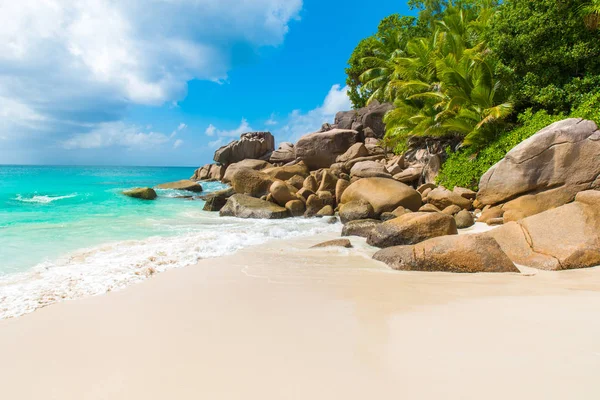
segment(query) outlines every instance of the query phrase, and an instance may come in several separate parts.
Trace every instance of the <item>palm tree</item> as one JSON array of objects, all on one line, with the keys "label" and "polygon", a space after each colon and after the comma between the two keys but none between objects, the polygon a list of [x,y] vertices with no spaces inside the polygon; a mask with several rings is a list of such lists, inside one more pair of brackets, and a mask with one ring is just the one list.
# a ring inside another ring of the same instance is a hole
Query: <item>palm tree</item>
[{"label": "palm tree", "polygon": [[388,113],[385,118],[388,135],[400,142],[411,136],[464,136],[466,144],[479,144],[486,141],[494,132],[493,127],[512,113],[512,104],[507,101],[503,83],[495,76],[496,62],[483,42],[472,44],[478,37],[473,31],[481,26],[481,17],[490,19],[491,13],[480,13],[478,18],[464,9],[454,7],[448,9],[434,34],[428,39],[418,39],[411,42],[406,46],[405,56],[393,60],[394,71],[386,76],[388,80],[386,94],[393,99],[396,108]]},{"label": "palm tree", "polygon": [[586,27],[591,30],[596,30],[600,25],[600,0],[588,0],[578,8],[579,14],[583,17]]}]

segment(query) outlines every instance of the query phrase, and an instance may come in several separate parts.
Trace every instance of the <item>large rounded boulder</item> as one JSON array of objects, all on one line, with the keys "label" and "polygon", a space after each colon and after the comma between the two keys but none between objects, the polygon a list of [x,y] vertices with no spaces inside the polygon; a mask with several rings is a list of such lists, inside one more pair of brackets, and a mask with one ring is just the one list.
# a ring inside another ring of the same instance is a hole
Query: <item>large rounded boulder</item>
[{"label": "large rounded boulder", "polygon": [[388,248],[380,251],[374,255],[374,259],[384,262],[393,269],[405,271],[424,271],[431,272],[435,271],[459,273],[477,273],[484,272],[491,273],[512,272],[516,273],[520,272],[494,239],[484,235],[458,235],[433,238],[413,246],[400,246]]},{"label": "large rounded boulder", "polygon": [[368,150],[363,143],[356,143],[349,148],[345,153],[337,157],[336,162],[339,163],[344,163],[360,157],[365,157],[370,155]]},{"label": "large rounded boulder", "polygon": [[372,206],[368,202],[362,201],[353,201],[341,205],[339,209],[339,215],[342,223],[345,224],[351,221],[358,220],[373,219],[376,217],[375,212]]},{"label": "large rounded boulder", "polygon": [[472,202],[468,199],[455,192],[439,187],[432,190],[427,196],[427,202],[433,205],[439,209],[443,210],[450,206],[456,205],[462,209],[466,209],[468,210],[472,208]]},{"label": "large rounded boulder", "polygon": [[235,194],[228,199],[226,204],[220,211],[220,216],[229,216],[250,219],[278,219],[287,218],[289,215],[288,210],[273,203],[241,194]]},{"label": "large rounded boulder", "polygon": [[288,166],[274,167],[263,169],[262,172],[274,178],[282,180],[286,180],[290,179],[295,176],[307,177],[309,174],[308,168],[304,163],[300,162],[300,163],[293,165]]},{"label": "large rounded boulder", "polygon": [[218,149],[214,155],[214,161],[219,164],[224,165],[228,165],[239,162],[246,159],[255,159],[268,158],[274,150],[274,136],[269,132],[249,132],[241,135],[239,140],[234,141]]},{"label": "large rounded boulder", "polygon": [[417,211],[422,205],[421,195],[414,189],[400,182],[391,179],[383,178],[365,178],[352,183],[343,193],[341,197],[341,203],[344,204],[353,201],[364,201],[371,204],[376,214],[379,215],[384,212],[391,212],[400,206],[413,211]]},{"label": "large rounded boulder", "polygon": [[262,160],[251,159],[247,159],[242,161],[232,164],[226,168],[222,181],[225,183],[229,183],[236,172],[243,169],[250,169],[260,171],[273,166],[266,161]]},{"label": "large rounded boulder", "polygon": [[405,214],[385,222],[374,229],[368,237],[367,242],[373,246],[383,248],[401,245],[408,245],[415,244],[436,237],[450,235],[456,235],[458,232],[456,223],[453,217],[442,213],[424,213],[419,212]]},{"label": "large rounded boulder", "polygon": [[164,184],[160,184],[155,187],[158,189],[164,189],[181,190],[195,192],[202,192],[203,190],[202,186],[198,183],[191,180],[181,180],[179,181],[166,183]]},{"label": "large rounded boulder", "polygon": [[[494,205],[506,203],[505,207],[507,220],[517,220],[573,201],[577,193],[585,190],[600,188],[600,132],[595,122],[579,119],[567,119],[555,123],[543,129],[511,150],[503,159],[487,171],[481,178],[477,200],[483,205]],[[526,195],[526,199],[518,199]]]},{"label": "large rounded boulder", "polygon": [[280,144],[279,148],[272,153],[270,157],[269,161],[274,164],[286,164],[291,162],[295,160],[295,153],[294,144],[287,142],[285,142]]},{"label": "large rounded boulder", "polygon": [[350,173],[352,177],[365,178],[379,177],[392,179],[392,175],[388,172],[384,164],[380,163],[376,161],[363,161],[355,164],[351,169]]},{"label": "large rounded boulder", "polygon": [[157,198],[157,194],[154,189],[150,188],[135,188],[133,189],[124,191],[123,193],[124,195],[129,197],[136,198],[144,200],[154,200]]},{"label": "large rounded boulder", "polygon": [[584,268],[600,265],[600,191],[586,191],[578,194],[575,202],[531,216],[516,222],[510,222],[487,233],[499,243],[505,253],[516,263],[535,268],[547,270],[562,270]]},{"label": "large rounded boulder", "polygon": [[196,170],[190,179],[190,180],[194,181],[209,180],[222,180],[224,176],[226,168],[225,166],[216,164],[208,164]]},{"label": "large rounded boulder", "polygon": [[270,188],[270,193],[275,203],[279,204],[280,206],[285,207],[287,203],[293,200],[298,200],[298,197],[296,195],[297,189],[283,181],[275,181]]},{"label": "large rounded boulder", "polygon": [[277,180],[268,175],[258,171],[250,169],[241,169],[236,171],[231,178],[231,185],[236,193],[248,195],[254,197],[260,197],[269,193],[270,186]]},{"label": "large rounded boulder", "polygon": [[359,220],[351,221],[344,225],[342,232],[342,236],[351,236],[368,237],[372,230],[379,225],[382,224],[382,221],[373,219],[366,219],[364,220]]},{"label": "large rounded boulder", "polygon": [[302,160],[307,165],[310,170],[315,170],[321,168],[328,168],[335,162],[337,157],[343,154],[353,145],[358,142],[358,132],[353,130],[337,129],[324,132],[316,132],[302,136],[295,146],[295,152],[296,158]]}]

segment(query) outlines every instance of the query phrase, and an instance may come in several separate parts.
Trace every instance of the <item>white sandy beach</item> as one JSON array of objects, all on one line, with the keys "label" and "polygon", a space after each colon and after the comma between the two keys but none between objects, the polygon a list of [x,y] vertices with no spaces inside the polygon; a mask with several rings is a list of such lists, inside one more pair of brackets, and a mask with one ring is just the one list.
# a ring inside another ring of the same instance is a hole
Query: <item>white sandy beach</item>
[{"label": "white sandy beach", "polygon": [[600,394],[597,374],[600,369],[600,268],[556,273],[528,270],[523,274],[488,275],[394,272],[367,257],[372,251],[358,238],[351,239],[358,248],[309,250],[309,246],[339,235],[329,234],[309,239],[282,241],[243,250],[232,256],[206,260],[193,267],[167,271],[147,281],[118,292],[57,304],[18,318],[0,321],[0,399],[27,399],[329,399],[598,399]]}]

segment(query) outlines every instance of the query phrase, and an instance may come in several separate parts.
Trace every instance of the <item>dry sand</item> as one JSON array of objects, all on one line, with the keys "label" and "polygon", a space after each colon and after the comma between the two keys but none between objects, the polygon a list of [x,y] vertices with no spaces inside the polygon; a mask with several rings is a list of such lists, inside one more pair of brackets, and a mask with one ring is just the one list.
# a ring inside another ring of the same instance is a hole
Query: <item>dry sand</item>
[{"label": "dry sand", "polygon": [[600,268],[556,273],[527,270],[525,274],[473,275],[394,272],[367,257],[373,252],[359,239],[352,239],[358,248],[351,250],[330,249],[308,250],[309,246],[336,235],[273,243],[221,258],[202,261],[194,267],[172,270],[120,292],[53,305],[17,319],[0,321],[0,399],[55,399],[59,400],[124,399],[437,399],[600,399]]}]

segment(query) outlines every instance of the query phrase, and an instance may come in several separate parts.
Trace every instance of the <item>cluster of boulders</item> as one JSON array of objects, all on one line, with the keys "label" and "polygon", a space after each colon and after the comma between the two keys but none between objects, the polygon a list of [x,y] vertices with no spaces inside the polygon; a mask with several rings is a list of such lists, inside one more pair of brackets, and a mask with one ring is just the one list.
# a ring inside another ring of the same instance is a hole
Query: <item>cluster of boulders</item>
[{"label": "cluster of boulders", "polygon": [[[450,189],[434,184],[447,149],[458,144],[454,138],[440,139],[414,138],[403,155],[389,154],[379,143],[385,132],[382,118],[391,105],[374,104],[362,110],[338,113],[334,124],[324,124],[319,131],[305,135],[296,144],[282,143],[276,151],[270,132],[249,133],[217,151],[214,164],[200,168],[192,179],[217,179],[230,185],[229,189],[207,195],[205,210],[219,211],[222,216],[253,218],[325,217],[339,219],[344,224],[342,236],[364,236],[369,244],[382,249],[374,257],[399,270],[462,272],[518,272],[517,264],[551,270],[582,268],[600,264],[600,190],[600,155],[600,133],[594,122],[577,119],[568,119],[547,127],[516,147],[482,177],[478,192],[460,187]],[[477,222],[499,227],[488,232],[457,235],[460,230],[472,227]]]},{"label": "cluster of boulders", "polygon": [[272,167],[289,166],[302,162],[311,171],[323,168],[327,168],[359,178],[379,176],[393,178],[401,182],[415,185],[434,182],[444,158],[446,149],[454,147],[459,143],[454,139],[423,138],[411,140],[406,154],[401,157],[388,158],[386,149],[379,145],[385,134],[385,125],[382,120],[385,113],[394,107],[390,104],[380,104],[375,101],[367,107],[357,110],[340,112],[336,115],[334,124],[325,123],[318,131],[303,136],[295,143],[283,142],[276,150],[273,135],[268,132],[252,132],[243,134],[240,138],[220,148],[215,152],[213,164],[207,164],[195,171],[191,179],[197,181],[226,181],[231,180],[226,175],[232,176],[231,167],[243,161],[252,160],[268,162]]}]

